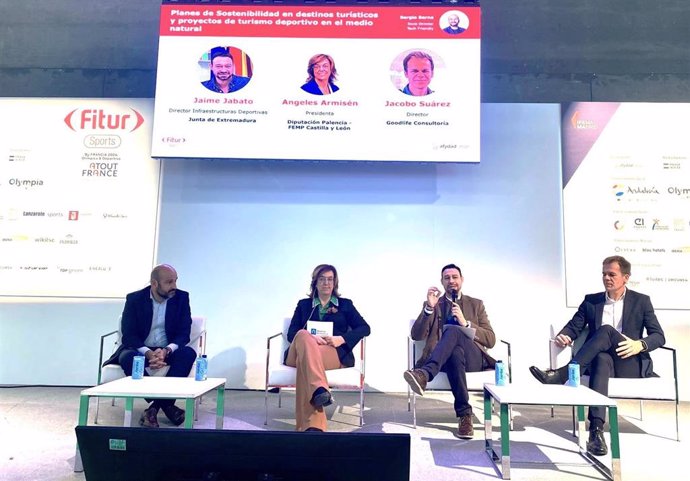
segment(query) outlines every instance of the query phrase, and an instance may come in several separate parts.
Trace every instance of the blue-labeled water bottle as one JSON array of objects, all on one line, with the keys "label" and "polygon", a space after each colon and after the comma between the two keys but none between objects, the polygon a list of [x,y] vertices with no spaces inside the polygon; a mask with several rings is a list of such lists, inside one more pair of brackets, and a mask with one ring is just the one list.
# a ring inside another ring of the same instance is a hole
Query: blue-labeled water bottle
[{"label": "blue-labeled water bottle", "polygon": [[505,386],[506,382],[506,375],[503,362],[501,360],[497,360],[495,364],[495,386]]},{"label": "blue-labeled water bottle", "polygon": [[574,387],[578,387],[580,384],[580,366],[578,362],[572,359],[568,367],[568,385]]},{"label": "blue-labeled water bottle", "polygon": [[205,354],[198,357],[196,361],[196,365],[195,378],[196,381],[205,381],[207,378],[208,360]]},{"label": "blue-labeled water bottle", "polygon": [[132,373],[132,379],[137,380],[142,379],[144,374],[145,361],[145,357],[141,355],[133,356]]}]

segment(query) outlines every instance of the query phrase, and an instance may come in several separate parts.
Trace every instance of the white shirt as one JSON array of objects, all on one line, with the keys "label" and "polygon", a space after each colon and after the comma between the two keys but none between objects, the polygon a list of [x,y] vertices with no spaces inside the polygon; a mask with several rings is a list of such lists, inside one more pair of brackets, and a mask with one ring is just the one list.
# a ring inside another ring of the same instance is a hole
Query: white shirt
[{"label": "white shirt", "polygon": [[626,289],[620,299],[615,301],[605,294],[606,299],[603,310],[602,321],[602,325],[612,325],[618,332],[622,332],[622,316],[624,304],[624,300],[627,289]]},{"label": "white shirt", "polygon": [[168,298],[159,303],[154,299],[152,294],[150,293],[153,310],[152,322],[151,329],[145,341],[145,345],[137,350],[143,354],[144,354],[149,350],[147,346],[156,347],[164,347],[168,345],[167,336],[165,330],[165,318]]}]

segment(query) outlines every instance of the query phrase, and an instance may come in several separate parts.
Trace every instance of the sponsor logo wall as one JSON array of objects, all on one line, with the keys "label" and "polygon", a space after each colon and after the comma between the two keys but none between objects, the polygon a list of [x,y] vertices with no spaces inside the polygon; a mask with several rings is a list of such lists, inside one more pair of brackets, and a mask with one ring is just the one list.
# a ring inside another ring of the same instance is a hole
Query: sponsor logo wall
[{"label": "sponsor logo wall", "polygon": [[654,307],[666,309],[690,309],[690,298],[687,294],[690,283],[690,141],[686,127],[690,121],[690,104],[662,104],[574,103],[563,108],[563,173],[564,233],[568,307],[576,307],[585,293],[603,290],[601,283],[601,261],[609,255],[622,255],[632,263],[632,274],[628,286],[651,296]]},{"label": "sponsor logo wall", "polygon": [[157,220],[160,162],[149,157],[150,147],[153,101],[146,99],[0,99],[2,137],[0,141],[0,272],[0,296],[78,297],[121,298],[138,282],[145,283],[153,263]]}]

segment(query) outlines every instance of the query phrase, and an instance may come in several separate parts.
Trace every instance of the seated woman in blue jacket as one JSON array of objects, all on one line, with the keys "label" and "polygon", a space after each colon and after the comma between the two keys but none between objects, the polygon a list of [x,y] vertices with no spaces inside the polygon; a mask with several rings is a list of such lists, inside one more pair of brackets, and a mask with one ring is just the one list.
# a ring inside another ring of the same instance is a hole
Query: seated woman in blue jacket
[{"label": "seated woman in blue jacket", "polygon": [[[340,297],[338,290],[338,276],[334,265],[322,264],[313,269],[309,297],[298,302],[288,330],[287,339],[291,343],[287,353],[285,364],[297,368],[296,385],[296,430],[301,431],[325,431],[327,423],[324,407],[333,403],[325,373],[328,370],[354,366],[354,358],[352,350],[362,338],[370,334],[370,328],[349,299]],[[328,322],[332,323],[332,336],[322,336],[310,333],[305,328],[309,320]]]}]

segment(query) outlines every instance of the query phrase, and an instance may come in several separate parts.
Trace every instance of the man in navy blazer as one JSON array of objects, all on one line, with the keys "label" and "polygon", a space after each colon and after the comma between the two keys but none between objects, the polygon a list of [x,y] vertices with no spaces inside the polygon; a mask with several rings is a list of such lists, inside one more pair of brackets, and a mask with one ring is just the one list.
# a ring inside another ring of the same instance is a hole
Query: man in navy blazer
[{"label": "man in navy blazer", "polygon": [[[127,295],[122,317],[122,343],[113,355],[104,364],[119,364],[127,376],[131,376],[133,357],[139,355],[145,356],[145,366],[155,370],[169,365],[166,377],[187,377],[195,360],[196,353],[189,345],[192,320],[188,293],[176,288],[177,274],[172,266],[164,264],[155,267],[151,273],[150,286]],[[179,425],[184,422],[184,410],[176,407],[174,399],[158,399],[153,401],[141,416],[140,425],[148,427],[158,427],[157,414],[161,408],[173,424]]]},{"label": "man in navy blazer", "polygon": [[[556,336],[555,343],[561,347],[569,345],[588,327],[589,329],[585,343],[573,357],[590,376],[590,388],[604,395],[608,395],[608,385],[610,377],[637,378],[655,376],[649,352],[665,344],[664,333],[657,319],[649,296],[627,289],[625,285],[631,275],[631,263],[621,256],[612,256],[604,259],[602,275],[605,292],[586,295],[577,312]],[[591,454],[599,456],[607,454],[608,450],[602,433],[606,415],[604,406],[591,406],[589,410],[590,431],[587,449]],[[548,384],[564,384],[568,378],[568,366],[543,371],[533,366],[529,370],[540,382]]]}]

